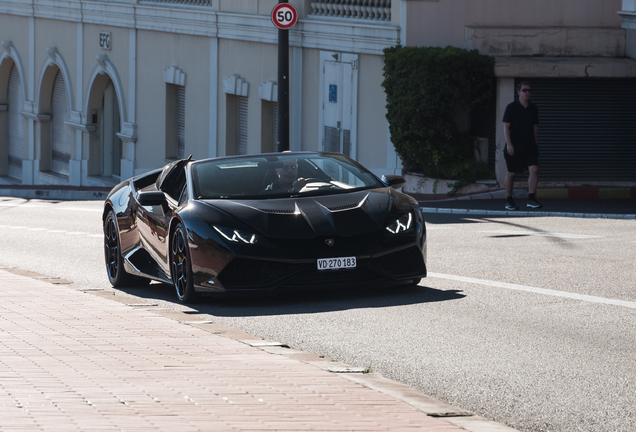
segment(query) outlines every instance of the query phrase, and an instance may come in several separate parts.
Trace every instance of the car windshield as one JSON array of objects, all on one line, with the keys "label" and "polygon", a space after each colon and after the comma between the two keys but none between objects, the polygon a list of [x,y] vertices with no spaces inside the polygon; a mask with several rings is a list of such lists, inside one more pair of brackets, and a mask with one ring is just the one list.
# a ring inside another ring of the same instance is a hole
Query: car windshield
[{"label": "car windshield", "polygon": [[375,176],[354,161],[344,155],[337,153],[282,153],[223,158],[199,161],[192,164],[193,179],[195,195],[201,199],[263,199],[295,196],[326,195],[366,189],[385,187]]}]

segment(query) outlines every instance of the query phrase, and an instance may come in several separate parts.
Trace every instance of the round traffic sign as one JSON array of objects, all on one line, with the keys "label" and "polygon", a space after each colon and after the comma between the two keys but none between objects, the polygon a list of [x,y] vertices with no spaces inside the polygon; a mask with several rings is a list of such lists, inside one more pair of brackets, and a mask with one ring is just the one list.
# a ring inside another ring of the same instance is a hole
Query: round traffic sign
[{"label": "round traffic sign", "polygon": [[296,23],[298,19],[298,15],[297,11],[294,6],[288,3],[278,3],[272,11],[271,17],[272,21],[276,27],[280,29],[287,30],[293,27]]}]

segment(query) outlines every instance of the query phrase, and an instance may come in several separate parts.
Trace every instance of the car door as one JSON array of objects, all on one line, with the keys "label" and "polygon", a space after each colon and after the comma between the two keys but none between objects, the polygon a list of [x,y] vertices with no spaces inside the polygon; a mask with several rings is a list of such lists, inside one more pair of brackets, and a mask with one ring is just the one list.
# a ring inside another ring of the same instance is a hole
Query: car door
[{"label": "car door", "polygon": [[174,161],[164,168],[156,183],[156,189],[164,192],[165,200],[162,204],[149,206],[137,205],[138,219],[143,222],[139,227],[140,238],[144,247],[158,266],[157,270],[166,278],[170,280],[169,251],[169,235],[170,223],[175,214],[178,207],[178,200],[186,181],[185,166],[190,159]]}]

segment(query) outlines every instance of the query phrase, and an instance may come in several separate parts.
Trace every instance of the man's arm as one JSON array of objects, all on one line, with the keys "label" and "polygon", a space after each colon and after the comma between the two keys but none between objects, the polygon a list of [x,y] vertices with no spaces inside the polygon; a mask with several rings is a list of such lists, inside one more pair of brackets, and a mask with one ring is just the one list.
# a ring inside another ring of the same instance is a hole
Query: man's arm
[{"label": "man's arm", "polygon": [[[511,124],[507,122],[504,122],[504,128],[505,136],[507,147],[507,151],[510,156],[514,156],[514,148],[511,142],[510,130],[510,126]],[[536,125],[535,127],[535,137],[536,135]]]},{"label": "man's arm", "polygon": [[534,136],[535,144],[539,143],[538,142],[538,126],[536,123],[534,126]]}]

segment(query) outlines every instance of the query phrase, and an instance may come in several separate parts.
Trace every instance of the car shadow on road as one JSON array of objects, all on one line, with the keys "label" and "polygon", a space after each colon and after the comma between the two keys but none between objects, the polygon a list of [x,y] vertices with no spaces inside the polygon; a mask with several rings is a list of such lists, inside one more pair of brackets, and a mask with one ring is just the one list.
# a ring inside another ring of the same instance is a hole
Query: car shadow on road
[{"label": "car shadow on road", "polygon": [[[502,225],[506,228],[515,228],[527,231],[516,233],[499,233],[494,232],[488,238],[501,239],[527,237],[537,238],[537,233],[545,241],[557,244],[561,247],[570,249],[578,247],[574,243],[565,238],[552,235],[542,235],[547,233],[544,230],[536,228],[527,223],[513,222],[514,218],[500,217],[481,215],[436,215],[432,218],[432,221],[426,220],[427,226],[430,224],[434,229],[444,225],[453,224],[471,224],[490,223]],[[521,217],[518,221],[522,221]]]},{"label": "car shadow on road", "polygon": [[[240,317],[282,315],[308,313],[319,313],[368,308],[379,308],[439,302],[463,299],[466,295],[457,290],[442,290],[428,287],[425,280],[418,287],[404,287],[382,288],[372,287],[361,289],[309,291],[293,293],[282,293],[270,295],[251,295],[226,297],[214,296],[203,296],[200,302],[188,305],[191,314],[206,314],[224,317]],[[166,284],[154,283],[146,287],[121,288],[120,290],[140,298],[159,300],[178,304],[173,286]]]}]

